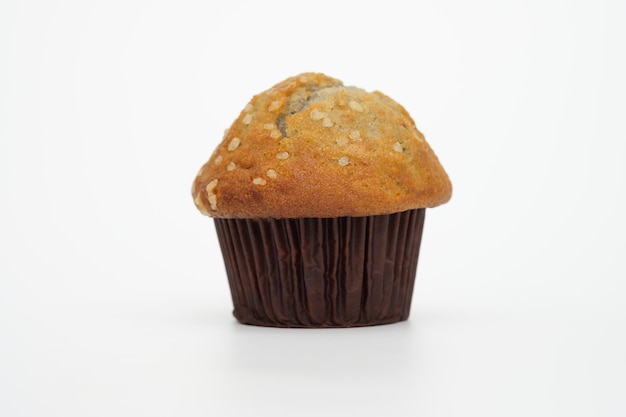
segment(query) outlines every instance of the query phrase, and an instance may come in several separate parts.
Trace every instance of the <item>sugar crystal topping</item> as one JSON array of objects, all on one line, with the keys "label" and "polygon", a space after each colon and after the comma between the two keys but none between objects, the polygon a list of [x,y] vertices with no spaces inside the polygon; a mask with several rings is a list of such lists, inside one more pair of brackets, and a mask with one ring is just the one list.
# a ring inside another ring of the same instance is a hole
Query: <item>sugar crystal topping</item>
[{"label": "sugar crystal topping", "polygon": [[215,193],[214,194],[214,190],[218,183],[218,179],[214,179],[206,185],[205,189],[207,193],[207,197],[210,204],[212,210],[216,210],[217,208],[217,197]]},{"label": "sugar crystal topping", "polygon": [[268,106],[268,111],[272,112],[280,108],[281,104],[281,102],[279,101],[272,101],[269,107]]},{"label": "sugar crystal topping", "polygon": [[230,142],[227,149],[230,151],[233,151],[239,147],[241,143],[241,141],[238,137],[234,137]]},{"label": "sugar crystal topping", "polygon": [[319,109],[313,109],[310,114],[310,118],[315,121],[320,120],[328,116],[327,115],[327,114],[318,110]]},{"label": "sugar crystal topping", "polygon": [[214,179],[206,185],[206,192],[210,194],[211,193],[213,192],[218,183],[218,179]]},{"label": "sugar crystal topping", "polygon": [[364,110],[360,103],[357,102],[353,100],[349,102],[349,107],[353,110],[359,112],[363,112]]},{"label": "sugar crystal topping", "polygon": [[212,210],[216,210],[217,208],[217,197],[215,194],[211,194],[208,196],[208,200],[210,204]]},{"label": "sugar crystal topping", "polygon": [[197,193],[194,199],[194,201],[200,212],[206,215],[208,215],[208,212],[201,198],[201,192]]}]

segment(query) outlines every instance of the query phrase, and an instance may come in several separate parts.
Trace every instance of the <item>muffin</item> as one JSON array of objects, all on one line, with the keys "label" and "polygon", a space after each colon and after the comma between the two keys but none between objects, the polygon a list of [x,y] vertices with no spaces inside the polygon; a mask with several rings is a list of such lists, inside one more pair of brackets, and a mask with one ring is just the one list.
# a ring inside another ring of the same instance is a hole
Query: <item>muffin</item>
[{"label": "muffin", "polygon": [[377,325],[407,320],[409,314],[426,208],[434,207],[450,200],[452,187],[446,172],[405,109],[384,94],[345,86],[338,80],[319,73],[305,73],[287,79],[252,98],[224,136],[210,158],[201,168],[193,184],[192,193],[197,208],[205,215],[213,217],[229,281],[236,319],[245,324],[282,327],[343,327]]}]

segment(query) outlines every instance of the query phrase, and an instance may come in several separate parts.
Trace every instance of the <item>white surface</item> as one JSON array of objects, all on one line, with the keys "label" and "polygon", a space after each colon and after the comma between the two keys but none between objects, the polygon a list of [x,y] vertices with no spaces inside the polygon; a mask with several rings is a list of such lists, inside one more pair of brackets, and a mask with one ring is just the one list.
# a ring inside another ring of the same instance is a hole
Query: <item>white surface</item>
[{"label": "white surface", "polygon": [[[2,1],[0,9],[0,416],[347,416],[351,415],[488,416],[626,416],[625,199],[626,159],[625,6],[621,1],[423,1],[409,9],[400,2],[275,2],[131,1]],[[230,297],[212,222],[196,213],[190,195],[191,181],[227,127],[252,95],[293,74],[317,70],[370,90],[378,88],[406,106],[442,161],[456,186],[450,204],[428,212],[411,319],[405,323],[374,328],[318,331],[267,329],[236,325],[231,315]]]}]

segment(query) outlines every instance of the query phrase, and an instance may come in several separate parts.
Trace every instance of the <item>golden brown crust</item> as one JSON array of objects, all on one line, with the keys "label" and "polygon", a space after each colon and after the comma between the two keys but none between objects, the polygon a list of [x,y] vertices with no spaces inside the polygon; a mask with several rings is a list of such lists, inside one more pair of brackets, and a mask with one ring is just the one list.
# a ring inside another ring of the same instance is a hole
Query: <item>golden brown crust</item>
[{"label": "golden brown crust", "polygon": [[203,166],[194,182],[192,191],[195,203],[200,211],[212,217],[239,218],[287,218],[361,216],[395,213],[421,207],[433,207],[447,202],[451,196],[451,183],[435,155],[404,108],[380,92],[368,93],[355,87],[344,87],[340,81],[321,74],[306,73],[287,79],[253,98],[227,132],[208,162]]}]

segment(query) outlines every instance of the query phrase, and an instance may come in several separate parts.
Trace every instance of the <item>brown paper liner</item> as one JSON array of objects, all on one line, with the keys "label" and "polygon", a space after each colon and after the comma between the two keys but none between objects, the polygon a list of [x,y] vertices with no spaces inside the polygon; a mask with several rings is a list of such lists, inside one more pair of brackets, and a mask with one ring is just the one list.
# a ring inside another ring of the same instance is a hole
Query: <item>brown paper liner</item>
[{"label": "brown paper liner", "polygon": [[416,209],[395,214],[363,217],[282,219],[214,219],[230,285],[234,308],[234,315],[241,323],[277,327],[305,327],[309,328],[366,326],[391,323],[406,320],[409,314],[425,214],[425,209]]}]

